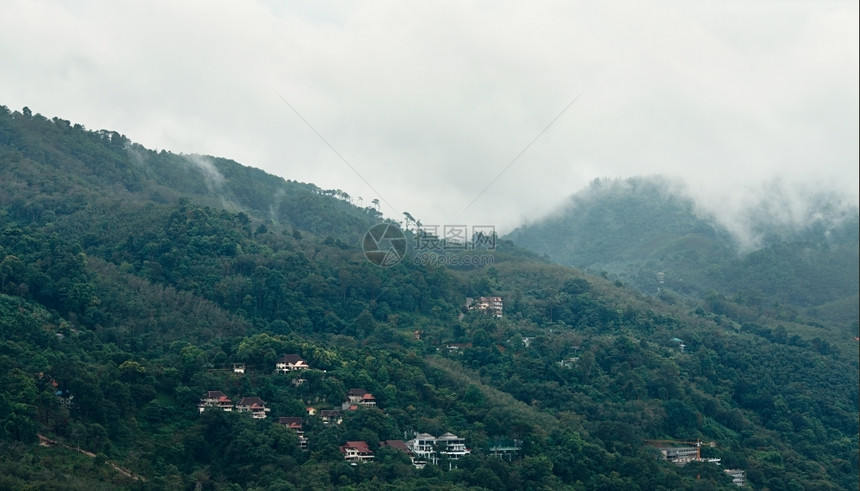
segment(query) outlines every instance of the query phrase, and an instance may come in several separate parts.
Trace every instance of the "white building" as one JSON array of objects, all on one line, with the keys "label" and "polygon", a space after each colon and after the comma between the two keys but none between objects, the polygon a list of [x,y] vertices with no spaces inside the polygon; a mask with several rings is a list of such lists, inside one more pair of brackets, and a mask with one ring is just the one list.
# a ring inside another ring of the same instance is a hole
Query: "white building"
[{"label": "white building", "polygon": [[216,408],[225,411],[232,411],[234,407],[233,403],[222,391],[208,391],[200,400],[198,407],[200,414],[209,408]]},{"label": "white building", "polygon": [[422,433],[418,434],[412,439],[404,443],[414,455],[417,459],[435,464],[444,459],[449,461],[449,466],[453,468],[454,464],[450,461],[455,461],[471,453],[470,449],[466,448],[465,439],[458,436],[446,431],[443,435],[436,437],[427,433]]},{"label": "white building", "polygon": [[297,354],[285,354],[277,360],[275,370],[278,373],[287,373],[287,372],[309,368],[308,363]]},{"label": "white building", "polygon": [[466,306],[468,310],[478,310],[492,313],[494,317],[499,318],[503,316],[503,301],[501,297],[495,296],[491,297],[480,297],[476,299],[470,298],[466,298]]},{"label": "white building", "polygon": [[739,487],[743,487],[745,484],[745,471],[740,469],[726,469],[723,471],[732,478],[732,482]]}]

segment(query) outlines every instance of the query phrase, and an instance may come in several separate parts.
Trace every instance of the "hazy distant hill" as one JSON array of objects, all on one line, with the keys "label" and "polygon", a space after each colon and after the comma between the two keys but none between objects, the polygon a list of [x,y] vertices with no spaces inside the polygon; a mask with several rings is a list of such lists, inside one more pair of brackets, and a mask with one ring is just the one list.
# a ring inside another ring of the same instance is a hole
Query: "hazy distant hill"
[{"label": "hazy distant hill", "polygon": [[[393,489],[666,489],[736,489],[723,468],[743,469],[752,488],[780,489],[857,489],[858,480],[858,344],[850,333],[773,306],[764,286],[776,284],[793,265],[772,269],[758,296],[647,296],[621,282],[553,263],[506,240],[468,252],[493,261],[462,265],[410,259],[383,269],[365,259],[359,238],[382,218],[374,207],[355,207],[343,192],[287,181],[225,159],[150,151],[112,131],[90,131],[66,121],[0,107],[0,367],[0,489]],[[608,232],[595,233],[600,246],[628,259],[655,257],[665,265],[666,289],[682,287],[662,255],[683,257],[690,270],[733,252],[728,239],[716,228],[698,222],[683,199],[648,191],[635,201],[603,201],[603,216],[615,215]],[[381,442],[407,438],[415,432],[461,436],[472,454],[417,470],[405,453]],[[697,441],[716,442],[701,449],[703,457],[722,459],[722,466],[700,461],[681,466],[664,461],[649,440]],[[266,419],[197,406],[208,391],[221,391],[235,402],[244,397],[260,398],[270,410]],[[825,260],[824,247],[801,254],[789,244],[761,259],[717,263],[724,271],[776,261]],[[343,411],[341,424],[326,424],[315,411],[340,409],[352,388],[372,393],[377,405]],[[348,441],[364,441],[375,455],[374,462],[351,466],[339,449]],[[499,296],[503,304],[502,317],[466,307],[467,297]],[[300,356],[311,368],[299,372],[275,373],[275,361],[287,354]],[[308,446],[302,450],[298,434],[277,420],[299,417]],[[645,221],[673,223],[669,238]],[[845,298],[816,308],[844,310]],[[582,208],[592,227],[607,222]],[[637,222],[625,222],[623,210],[641,213]],[[579,243],[597,261],[601,248]],[[833,251],[841,251],[838,230],[832,230]],[[509,460],[493,454],[504,441]],[[635,241],[616,243],[635,229]]]},{"label": "hazy distant hill", "polygon": [[821,197],[810,205],[809,215],[818,218],[802,226],[777,222],[764,210],[750,210],[748,220],[756,234],[762,238],[760,247],[751,251],[740,247],[738,240],[713,218],[700,216],[693,201],[677,183],[658,177],[594,181],[589,188],[573,195],[565,206],[548,217],[514,230],[506,238],[564,264],[596,272],[606,271],[652,295],[659,290],[703,297],[708,291],[715,291],[756,309],[775,311],[787,307],[819,319],[850,325],[858,316],[858,216],[856,212],[846,215],[844,209],[833,204],[834,200]]}]

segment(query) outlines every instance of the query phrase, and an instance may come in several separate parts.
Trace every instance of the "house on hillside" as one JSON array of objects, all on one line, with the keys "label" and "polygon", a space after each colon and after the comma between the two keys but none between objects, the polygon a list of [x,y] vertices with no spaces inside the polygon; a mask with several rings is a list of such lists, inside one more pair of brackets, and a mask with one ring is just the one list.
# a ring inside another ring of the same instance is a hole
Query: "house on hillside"
[{"label": "house on hillside", "polygon": [[227,411],[231,411],[235,408],[232,400],[227,397],[222,391],[207,391],[205,395],[200,400],[197,407],[200,413],[204,412],[206,409],[215,408]]},{"label": "house on hillside", "polygon": [[724,472],[729,475],[732,479],[733,484],[737,485],[737,486],[741,487],[745,486],[745,471],[740,469],[725,469]]},{"label": "house on hillside", "polygon": [[670,440],[646,440],[645,443],[658,449],[664,460],[680,465],[693,461],[719,463],[721,459],[717,458],[702,458],[701,453],[701,446],[706,445],[712,447],[716,446],[716,442],[705,443],[698,439],[694,441]]},{"label": "house on hillside", "polygon": [[266,403],[258,397],[244,397],[236,404],[235,408],[237,412],[250,412],[255,419],[264,419],[267,417],[266,413],[272,410],[266,407]]},{"label": "house on hillside", "polygon": [[488,449],[488,454],[509,462],[518,456],[522,448],[522,441],[515,439],[499,439],[491,443]]},{"label": "house on hillside", "polygon": [[450,355],[462,355],[466,349],[472,348],[472,343],[445,343],[444,345],[436,348],[436,351],[442,353],[446,353]]},{"label": "house on hillside", "polygon": [[490,296],[488,297],[479,297],[476,299],[469,297],[466,298],[466,308],[469,310],[476,310],[491,313],[494,317],[501,318],[503,315],[503,301],[501,297],[495,296]]},{"label": "house on hillside", "polygon": [[297,354],[286,354],[277,359],[275,370],[278,373],[285,373],[297,370],[300,370],[309,368],[308,363]]},{"label": "house on hillside", "polygon": [[674,446],[668,447],[658,447],[664,459],[670,462],[681,464],[700,459],[700,451],[698,447],[690,446]]},{"label": "house on hillside", "polygon": [[349,462],[355,464],[355,463],[368,462],[373,460],[374,456],[367,443],[363,441],[348,441],[340,447],[340,451],[344,455],[344,459]]},{"label": "house on hillside", "polygon": [[233,363],[233,373],[238,374],[244,374],[245,372],[245,364],[243,363]]},{"label": "house on hillside", "polygon": [[294,378],[291,382],[291,384],[295,387],[300,387],[307,382],[307,379],[298,377],[300,378]]},{"label": "house on hillside", "polygon": [[279,417],[278,422],[296,433],[299,438],[299,445],[302,450],[308,450],[308,439],[304,436],[303,425],[303,418],[299,417]]},{"label": "house on hillside", "polygon": [[72,407],[72,401],[74,397],[68,389],[60,389],[57,381],[52,379],[51,384],[54,389],[54,394],[60,404],[66,407]]},{"label": "house on hillside", "polygon": [[466,448],[465,439],[457,436],[449,432],[447,432],[436,439],[436,444],[439,449],[439,453],[446,456],[452,460],[457,460],[472,452]]},{"label": "house on hillside", "polygon": [[342,423],[343,419],[342,412],[338,410],[322,410],[319,412],[322,423],[327,425],[334,424],[338,425]]},{"label": "house on hillside", "polygon": [[471,454],[470,449],[466,448],[465,439],[459,437],[449,432],[447,432],[442,435],[437,437],[427,433],[422,433],[415,435],[413,439],[405,442],[406,446],[410,449],[417,458],[426,462],[430,462],[436,465],[440,460],[445,459],[449,461],[449,467],[454,467],[455,465],[452,461],[458,460],[464,456]]},{"label": "house on hillside", "polygon": [[376,400],[374,396],[363,388],[352,388],[347,393],[347,401],[343,403],[342,408],[343,410],[349,409],[353,406],[376,407]]}]

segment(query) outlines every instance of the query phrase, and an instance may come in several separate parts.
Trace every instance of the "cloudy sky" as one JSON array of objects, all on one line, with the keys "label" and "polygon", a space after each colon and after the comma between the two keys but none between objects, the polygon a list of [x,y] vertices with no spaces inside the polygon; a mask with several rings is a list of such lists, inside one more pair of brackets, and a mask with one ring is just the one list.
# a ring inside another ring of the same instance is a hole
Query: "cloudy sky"
[{"label": "cloudy sky", "polygon": [[858,5],[856,1],[618,1],[612,2],[414,1],[100,1],[0,0],[0,103],[16,111],[25,106],[49,118],[56,116],[96,129],[113,129],[150,148],[222,156],[288,178],[344,191],[367,204],[377,197],[386,216],[400,218],[404,210],[428,224],[493,224],[502,232],[550,211],[594,178],[662,174],[683,178],[707,209],[736,211],[774,183],[801,196],[812,186],[835,190],[858,203]]}]

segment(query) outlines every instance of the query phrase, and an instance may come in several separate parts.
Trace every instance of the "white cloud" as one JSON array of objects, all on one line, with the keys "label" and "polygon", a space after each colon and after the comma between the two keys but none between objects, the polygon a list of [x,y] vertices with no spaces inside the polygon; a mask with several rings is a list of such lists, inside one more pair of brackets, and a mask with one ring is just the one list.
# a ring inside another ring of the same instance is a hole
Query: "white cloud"
[{"label": "white cloud", "polygon": [[[834,188],[856,203],[858,185],[858,7],[856,2],[547,2],[260,2],[159,1],[141,2],[4,0],[0,22],[1,104],[79,122],[90,128],[117,130],[148,147],[223,156],[289,178],[343,190],[368,202],[376,196],[278,97],[283,96],[398,211],[382,210],[393,217],[407,210],[427,224],[494,224],[503,231],[546,212],[594,178],[664,173],[685,178],[706,208],[723,211],[750,200],[743,196],[773,178]],[[580,92],[582,97],[466,211],[467,204]]]}]

